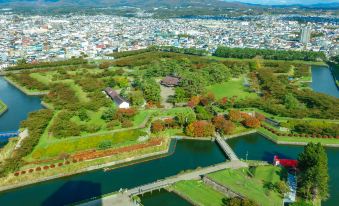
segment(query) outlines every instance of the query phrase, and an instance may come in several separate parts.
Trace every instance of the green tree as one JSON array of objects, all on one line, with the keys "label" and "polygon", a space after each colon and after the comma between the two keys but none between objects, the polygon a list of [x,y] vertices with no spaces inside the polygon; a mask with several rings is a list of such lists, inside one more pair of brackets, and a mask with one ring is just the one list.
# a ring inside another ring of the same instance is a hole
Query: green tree
[{"label": "green tree", "polygon": [[324,200],[328,198],[328,183],[329,179],[328,170],[328,163],[326,151],[320,143],[316,144],[312,143],[308,143],[304,148],[303,152],[299,154],[298,161],[298,168],[300,172],[298,176],[298,191],[301,196],[302,197],[307,200],[312,200],[319,199]]},{"label": "green tree", "polygon": [[143,95],[144,93],[144,98],[148,101],[156,102],[160,102],[161,97],[160,96],[160,85],[153,79],[148,79],[143,82],[141,88],[142,86]]},{"label": "green tree", "polygon": [[107,109],[103,112],[103,113],[101,117],[101,119],[105,120],[106,122],[110,122],[116,114],[116,109],[114,108],[109,108]]},{"label": "green tree", "polygon": [[289,94],[286,94],[284,102],[286,107],[286,108],[290,109],[294,109],[299,108],[300,103],[299,102],[291,93],[287,93]]},{"label": "green tree", "polygon": [[128,96],[129,96],[129,99],[132,104],[132,105],[136,106],[140,106],[144,104],[144,99],[142,91],[134,91],[130,92]]}]

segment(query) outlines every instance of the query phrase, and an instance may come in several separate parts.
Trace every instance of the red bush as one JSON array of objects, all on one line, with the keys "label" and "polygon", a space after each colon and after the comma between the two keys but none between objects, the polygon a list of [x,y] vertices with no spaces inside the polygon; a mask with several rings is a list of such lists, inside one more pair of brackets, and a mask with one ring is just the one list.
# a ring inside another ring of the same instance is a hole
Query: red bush
[{"label": "red bush", "polygon": [[55,168],[55,166],[56,165],[52,164],[51,163],[50,168]]},{"label": "red bush", "polygon": [[20,172],[16,172],[15,171],[14,176],[19,176],[20,174]]},{"label": "red bush", "polygon": [[48,170],[49,169],[49,165],[48,167],[47,165],[43,167],[44,170]]},{"label": "red bush", "polygon": [[200,102],[200,97],[198,96],[192,96],[190,100],[188,101],[187,105],[192,108],[193,108],[199,104]]},{"label": "red bush", "polygon": [[59,164],[58,162],[58,165],[59,167],[64,165],[63,164],[61,161]]},{"label": "red bush", "polygon": [[26,171],[21,171],[21,174],[26,174]]},{"label": "red bush", "polygon": [[38,167],[34,170],[37,171],[41,171],[41,167]]},{"label": "red bush", "polygon": [[31,168],[31,169],[28,170],[29,173],[31,173],[35,170]]}]

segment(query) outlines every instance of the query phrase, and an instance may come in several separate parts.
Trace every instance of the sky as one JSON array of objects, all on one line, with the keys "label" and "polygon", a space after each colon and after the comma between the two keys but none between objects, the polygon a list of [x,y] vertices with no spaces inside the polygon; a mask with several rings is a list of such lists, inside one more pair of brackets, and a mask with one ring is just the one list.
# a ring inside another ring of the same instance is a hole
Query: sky
[{"label": "sky", "polygon": [[[294,4],[308,4],[325,3],[329,3],[334,2],[339,3],[339,0],[236,0],[240,2],[251,3],[259,4],[272,5],[277,5]],[[225,0],[228,1],[235,1],[233,0]]]}]

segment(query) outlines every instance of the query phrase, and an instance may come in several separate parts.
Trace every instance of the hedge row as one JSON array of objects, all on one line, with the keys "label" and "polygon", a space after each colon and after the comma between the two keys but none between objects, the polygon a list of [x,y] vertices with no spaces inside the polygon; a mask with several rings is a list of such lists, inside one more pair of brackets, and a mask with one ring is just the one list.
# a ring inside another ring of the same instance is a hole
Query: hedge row
[{"label": "hedge row", "polygon": [[286,134],[288,133],[283,133],[279,131],[276,131],[276,130],[265,125],[262,125],[263,128],[278,136],[280,136],[287,137],[285,136],[292,137],[298,137],[315,138],[334,138],[339,139],[339,135],[333,136],[328,135],[314,134],[306,134],[304,133],[302,134],[295,133],[291,134],[293,133]]}]

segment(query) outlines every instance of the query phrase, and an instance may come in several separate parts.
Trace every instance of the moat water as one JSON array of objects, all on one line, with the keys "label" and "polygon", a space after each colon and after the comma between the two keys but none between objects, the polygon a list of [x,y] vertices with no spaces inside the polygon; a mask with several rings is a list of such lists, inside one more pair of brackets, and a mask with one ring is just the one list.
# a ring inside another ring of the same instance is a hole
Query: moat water
[{"label": "moat water", "polygon": [[40,98],[35,96],[29,96],[25,94],[9,83],[3,78],[5,77],[0,76],[0,99],[7,105],[8,109],[5,113],[0,116],[0,132],[14,131],[18,129],[21,121],[26,119],[29,112],[35,111],[43,108]]},{"label": "moat water", "polygon": [[109,171],[97,170],[67,177],[52,180],[24,187],[18,188],[0,193],[0,205],[9,206],[24,206],[22,205],[33,206],[43,205],[50,206],[63,205],[72,203],[111,192],[117,191],[121,188],[130,188],[149,183],[175,175],[185,170],[194,169],[201,167],[205,167],[226,161],[226,157],[215,142],[209,141],[178,140],[175,147],[174,139],[171,143],[171,149],[174,153],[171,155],[158,159],[143,162],[129,166],[122,167]]}]

